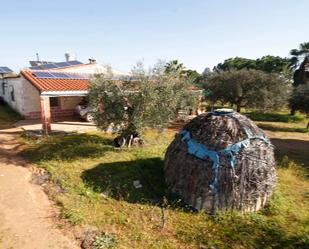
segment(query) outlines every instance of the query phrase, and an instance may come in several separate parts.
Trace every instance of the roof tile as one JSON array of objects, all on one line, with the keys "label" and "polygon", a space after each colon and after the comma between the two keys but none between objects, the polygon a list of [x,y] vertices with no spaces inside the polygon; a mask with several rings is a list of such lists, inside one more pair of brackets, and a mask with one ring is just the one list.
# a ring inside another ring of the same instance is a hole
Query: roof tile
[{"label": "roof tile", "polygon": [[33,73],[32,71],[24,70],[25,71],[21,71],[21,74],[28,80],[40,91],[79,91],[88,90],[89,79],[74,79],[52,78],[38,78],[31,73]]}]

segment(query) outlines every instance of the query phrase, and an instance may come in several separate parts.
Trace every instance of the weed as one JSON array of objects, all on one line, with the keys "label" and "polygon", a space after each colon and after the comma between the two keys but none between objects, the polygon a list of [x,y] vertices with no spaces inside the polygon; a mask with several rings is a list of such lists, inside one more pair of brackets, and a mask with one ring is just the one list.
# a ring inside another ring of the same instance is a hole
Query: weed
[{"label": "weed", "polygon": [[113,235],[109,235],[104,233],[99,236],[96,236],[92,245],[92,249],[111,249],[116,247],[117,243],[116,237]]}]

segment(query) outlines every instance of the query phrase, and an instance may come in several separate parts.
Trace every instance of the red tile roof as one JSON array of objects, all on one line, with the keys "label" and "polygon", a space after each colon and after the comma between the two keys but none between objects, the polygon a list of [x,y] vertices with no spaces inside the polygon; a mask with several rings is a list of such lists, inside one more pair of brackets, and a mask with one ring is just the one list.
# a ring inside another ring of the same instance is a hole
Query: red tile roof
[{"label": "red tile roof", "polygon": [[32,74],[32,71],[24,70],[26,71],[21,71],[21,74],[29,81],[40,91],[81,91],[88,90],[88,80],[86,79],[71,79],[49,78],[38,78]]}]

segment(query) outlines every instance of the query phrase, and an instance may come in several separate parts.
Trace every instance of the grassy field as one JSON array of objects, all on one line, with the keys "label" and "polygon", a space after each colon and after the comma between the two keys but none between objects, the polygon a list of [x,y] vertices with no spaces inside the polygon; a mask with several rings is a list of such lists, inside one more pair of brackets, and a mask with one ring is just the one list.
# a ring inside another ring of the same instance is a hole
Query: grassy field
[{"label": "grassy field", "polygon": [[[301,127],[305,121],[294,123],[267,122],[269,135],[273,138],[276,147],[278,183],[274,196],[268,206],[259,212],[251,214],[241,214],[237,212],[225,212],[213,217],[202,212],[196,213],[184,205],[179,199],[168,192],[164,181],[163,168],[163,156],[168,145],[176,132],[171,130],[162,134],[158,134],[150,131],[146,134],[147,144],[145,148],[121,149],[113,148],[113,136],[97,133],[76,135],[63,137],[57,136],[40,139],[27,138],[29,148],[23,153],[39,166],[45,168],[51,173],[53,181],[61,186],[62,191],[52,193],[53,197],[61,209],[61,215],[74,224],[87,224],[95,226],[104,231],[111,240],[104,238],[102,244],[113,245],[117,248],[309,248],[309,183],[308,179],[309,159],[307,155],[309,148],[309,134],[293,130],[285,131],[279,127],[287,124],[287,128],[296,127]],[[162,230],[162,213],[160,205],[165,205],[166,225]],[[139,180],[143,188],[136,189],[133,185],[134,180]],[[294,151],[290,150],[289,146],[293,147]],[[291,144],[292,139],[296,144]]]},{"label": "grassy field", "polygon": [[290,122],[300,122],[305,121],[305,116],[301,114],[297,113],[295,115],[291,115],[287,112],[271,113],[251,112],[246,112],[248,113],[245,113],[248,117],[255,121],[277,122],[287,123]]}]

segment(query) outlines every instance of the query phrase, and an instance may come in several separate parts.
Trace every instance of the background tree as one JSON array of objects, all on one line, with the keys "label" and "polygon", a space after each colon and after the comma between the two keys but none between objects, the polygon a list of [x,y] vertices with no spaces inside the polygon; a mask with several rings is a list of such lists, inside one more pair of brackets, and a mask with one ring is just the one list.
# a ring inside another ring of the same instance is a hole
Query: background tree
[{"label": "background tree", "polygon": [[303,61],[303,60],[309,56],[309,42],[305,42],[300,44],[298,49],[293,49],[290,51],[290,55],[292,56],[290,60],[293,67],[295,70]]},{"label": "background tree", "polygon": [[238,57],[226,59],[223,63],[219,63],[215,68],[214,66],[214,71],[222,71],[220,70],[227,71],[232,70],[251,69],[260,70],[267,73],[278,73],[283,75],[288,78],[291,78],[292,74],[292,71],[290,67],[291,62],[289,58],[283,58],[278,56],[274,56],[269,55],[256,59],[256,60]]},{"label": "background tree", "polygon": [[[301,112],[305,114],[306,114],[307,118],[309,118],[309,83],[305,84],[303,84],[298,86],[293,89],[293,92],[290,101],[290,105],[291,109],[300,111]],[[308,130],[309,128],[309,122],[308,120],[307,129]]]},{"label": "background tree", "polygon": [[204,78],[206,78],[211,75],[212,72],[210,68],[208,67],[206,67],[203,72],[201,76]]},{"label": "background tree", "polygon": [[192,79],[194,83],[197,82],[200,77],[200,74],[195,70],[187,69],[189,70],[185,70],[184,72],[186,76]]},{"label": "background tree", "polygon": [[[309,42],[305,42],[300,44],[298,49],[293,49],[290,51],[291,59],[291,68],[295,70],[293,76],[293,86],[296,87],[300,85],[305,84],[308,80],[307,72],[306,71],[306,67],[308,66],[309,48]],[[291,115],[295,115],[295,110],[291,104]]]},{"label": "background tree", "polygon": [[256,69],[256,62],[255,60],[239,57],[234,57],[236,58],[231,58],[227,59],[222,63],[220,63],[216,66],[214,67],[213,71],[219,72],[220,71],[238,70],[245,69]]},{"label": "background tree", "polygon": [[178,60],[172,60],[166,63],[164,72],[168,74],[172,73],[174,74],[178,74],[180,75],[184,73],[185,69],[184,65],[182,64],[184,63],[179,63]]},{"label": "background tree", "polygon": [[240,70],[222,71],[213,74],[208,78],[203,87],[210,93],[205,97],[214,104],[219,103],[223,105],[228,104],[236,107],[237,111],[240,112],[242,107],[251,108],[262,110],[282,108],[287,102],[289,90],[289,83],[285,78],[273,73],[265,73],[261,71],[250,69],[244,69]]},{"label": "background tree", "polygon": [[162,129],[167,127],[170,121],[176,118],[178,109],[188,110],[196,105],[197,99],[195,95],[190,89],[191,83],[190,78],[184,77],[178,72],[168,74],[164,73],[164,68],[156,67],[147,74],[142,66],[138,65],[133,71],[134,82],[118,82],[117,84],[108,77],[104,75],[97,75],[90,81],[89,94],[90,103],[94,110],[94,119],[97,125],[102,129],[107,129],[112,123],[122,138],[134,137],[142,135],[145,128],[149,127],[151,128]]},{"label": "background tree", "polygon": [[291,66],[291,62],[289,58],[283,58],[279,56],[275,56],[267,55],[268,56],[264,56],[256,60],[256,70],[260,70],[269,73],[275,73],[282,74],[286,76],[290,76],[287,78],[291,78],[292,74]]},{"label": "background tree", "polygon": [[296,87],[302,84],[306,84],[306,83],[308,80],[308,76],[306,71],[306,67],[308,67],[309,61],[307,56],[295,71],[294,70],[293,81],[293,86]]},{"label": "background tree", "polygon": [[183,77],[187,77],[191,79],[189,80],[196,85],[198,85],[201,76],[196,70],[186,69],[183,64],[184,63],[179,63],[178,60],[172,60],[168,62],[167,62],[164,67],[164,73],[167,74],[175,74]]},{"label": "background tree", "polygon": [[302,43],[299,45],[299,49],[293,49],[290,51],[291,59],[291,64],[293,69],[295,69],[294,75],[293,78],[294,79],[293,86],[297,87],[297,86],[301,84],[305,84],[307,79],[306,74],[306,66],[308,65],[309,49],[309,42],[305,42],[307,43]]}]

